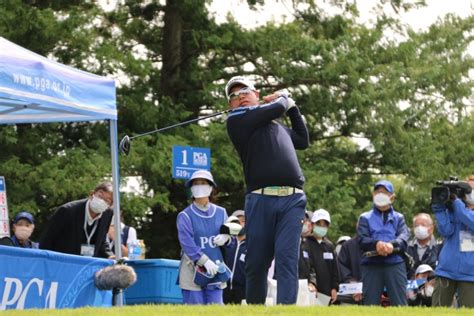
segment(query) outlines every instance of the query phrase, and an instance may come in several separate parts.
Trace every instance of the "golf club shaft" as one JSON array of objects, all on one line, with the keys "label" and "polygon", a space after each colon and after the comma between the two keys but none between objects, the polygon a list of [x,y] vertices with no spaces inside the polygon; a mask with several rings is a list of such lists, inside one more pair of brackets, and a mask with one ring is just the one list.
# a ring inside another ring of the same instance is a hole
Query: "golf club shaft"
[{"label": "golf club shaft", "polygon": [[201,117],[178,123],[165,127],[154,130],[144,133],[132,136],[128,139],[132,140],[132,139],[144,136],[154,133],[160,132],[177,127],[192,123],[198,121],[206,119],[224,114],[230,111],[230,109],[223,111],[212,114],[207,116]]}]

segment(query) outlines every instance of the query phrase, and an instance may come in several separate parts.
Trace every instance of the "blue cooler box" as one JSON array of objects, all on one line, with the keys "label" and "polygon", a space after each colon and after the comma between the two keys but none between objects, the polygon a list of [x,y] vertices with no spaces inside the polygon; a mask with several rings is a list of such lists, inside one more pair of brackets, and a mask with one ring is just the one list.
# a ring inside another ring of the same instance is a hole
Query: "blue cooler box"
[{"label": "blue cooler box", "polygon": [[154,303],[183,304],[181,288],[176,283],[178,274],[179,264],[179,260],[163,259],[146,259],[144,260],[133,260],[127,261],[127,265],[133,267],[137,275],[137,282],[124,291],[125,300],[125,304],[129,305],[138,304]]}]

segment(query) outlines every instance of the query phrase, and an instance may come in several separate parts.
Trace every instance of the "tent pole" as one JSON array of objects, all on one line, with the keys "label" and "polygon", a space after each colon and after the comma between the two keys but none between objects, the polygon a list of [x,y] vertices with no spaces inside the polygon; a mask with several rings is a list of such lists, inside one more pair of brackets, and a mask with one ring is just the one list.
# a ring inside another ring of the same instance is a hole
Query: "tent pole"
[{"label": "tent pole", "polygon": [[[119,190],[120,186],[120,182],[118,154],[118,148],[117,125],[117,120],[109,120],[110,124],[110,141],[112,164],[113,195],[113,209],[114,215],[115,235],[115,239],[114,244],[116,260],[122,259],[121,242],[121,234],[120,203],[120,194]],[[123,291],[119,291],[115,298],[116,306],[123,306]]]}]

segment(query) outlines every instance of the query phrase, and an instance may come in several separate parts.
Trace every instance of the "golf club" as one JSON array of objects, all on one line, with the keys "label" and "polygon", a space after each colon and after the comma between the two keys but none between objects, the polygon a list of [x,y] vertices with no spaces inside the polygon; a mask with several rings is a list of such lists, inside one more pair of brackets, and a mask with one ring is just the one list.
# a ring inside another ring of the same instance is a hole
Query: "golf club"
[{"label": "golf club", "polygon": [[122,139],[119,144],[119,148],[122,154],[127,155],[129,154],[130,150],[130,144],[131,140],[144,136],[151,134],[160,132],[177,127],[185,125],[202,120],[217,116],[222,115],[229,112],[232,109],[229,109],[219,112],[206,116],[197,118],[182,122],[178,123],[165,127],[154,130],[140,134],[130,137],[126,134]]}]

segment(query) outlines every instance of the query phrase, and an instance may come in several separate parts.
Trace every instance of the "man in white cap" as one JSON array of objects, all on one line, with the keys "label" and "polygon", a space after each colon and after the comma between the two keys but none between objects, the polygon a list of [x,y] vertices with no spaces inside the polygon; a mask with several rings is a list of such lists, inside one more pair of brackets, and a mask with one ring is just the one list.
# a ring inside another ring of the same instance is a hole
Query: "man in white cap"
[{"label": "man in white cap", "polygon": [[302,249],[307,252],[309,257],[310,269],[315,274],[315,278],[310,277],[308,281],[309,283],[310,292],[320,293],[324,294],[331,297],[331,302],[335,302],[337,298],[337,294],[339,283],[339,276],[335,251],[334,246],[327,238],[328,229],[331,223],[329,212],[323,209],[319,209],[313,213],[311,220],[313,224],[313,232],[312,236],[308,237]]},{"label": "man in white cap", "polygon": [[[277,304],[295,304],[297,298],[298,276],[298,258],[300,237],[306,204],[306,198],[303,190],[304,178],[297,157],[295,149],[306,149],[309,145],[309,138],[307,129],[299,110],[295,103],[289,96],[287,91],[280,91],[263,98],[264,104],[260,104],[259,93],[251,81],[241,75],[230,79],[225,88],[225,94],[232,109],[227,120],[228,134],[242,161],[247,191],[245,207],[246,215],[247,256],[246,270],[247,280],[246,299],[249,304],[264,304],[267,296],[267,274],[274,257],[277,283]],[[286,113],[291,122],[291,129],[277,121]]]}]

